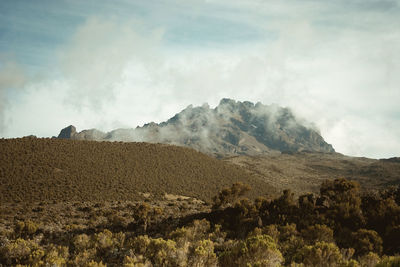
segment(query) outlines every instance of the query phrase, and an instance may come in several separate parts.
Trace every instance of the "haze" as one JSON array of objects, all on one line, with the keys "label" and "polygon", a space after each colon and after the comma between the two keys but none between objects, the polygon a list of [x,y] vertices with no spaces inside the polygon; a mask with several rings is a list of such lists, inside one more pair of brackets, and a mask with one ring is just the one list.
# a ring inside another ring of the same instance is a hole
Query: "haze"
[{"label": "haze", "polygon": [[356,1],[273,1],[263,0],[227,1],[174,0],[166,1],[98,1],[2,0],[0,4],[0,136],[8,138],[34,134],[43,138],[57,135],[62,128],[73,123],[79,130],[93,128],[105,131],[123,127],[131,128],[153,121],[158,122],[166,120],[190,104],[197,106],[207,102],[212,108],[224,97],[268,104],[275,103],[292,109],[297,116],[315,124],[327,142],[332,144],[336,151],[349,155],[377,158],[400,156],[400,2],[368,0]]}]

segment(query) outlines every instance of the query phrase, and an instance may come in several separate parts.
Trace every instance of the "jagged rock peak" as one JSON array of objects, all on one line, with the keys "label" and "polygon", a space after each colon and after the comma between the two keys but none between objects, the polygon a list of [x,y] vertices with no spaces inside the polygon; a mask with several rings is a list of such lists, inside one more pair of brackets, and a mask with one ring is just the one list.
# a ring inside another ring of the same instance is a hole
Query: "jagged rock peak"
[{"label": "jagged rock peak", "polygon": [[58,138],[65,139],[70,139],[77,133],[76,128],[75,126],[71,125],[67,127],[66,127],[60,131],[60,135],[59,133]]},{"label": "jagged rock peak", "polygon": [[220,155],[236,155],[240,154],[257,155],[274,152],[294,152],[305,151],[324,152],[329,153],[334,151],[333,147],[324,140],[317,130],[308,123],[298,119],[289,108],[284,108],[275,104],[269,105],[264,105],[259,102],[255,104],[248,101],[242,102],[227,98],[220,100],[220,104],[211,110],[207,103],[196,107],[190,105],[165,122],[157,123],[152,122],[133,129],[119,129],[106,133],[94,130],[87,130],[77,133],[75,127],[69,126],[61,131],[59,138],[67,138],[83,140],[124,141],[130,142],[134,141],[171,144],[191,147],[205,153]]}]

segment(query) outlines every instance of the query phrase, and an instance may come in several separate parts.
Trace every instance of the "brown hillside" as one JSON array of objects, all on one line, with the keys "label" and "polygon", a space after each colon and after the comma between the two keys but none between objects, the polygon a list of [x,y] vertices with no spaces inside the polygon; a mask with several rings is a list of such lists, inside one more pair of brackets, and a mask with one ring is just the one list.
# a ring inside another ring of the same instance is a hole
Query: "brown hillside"
[{"label": "brown hillside", "polygon": [[264,180],[278,190],[290,189],[298,195],[308,192],[312,192],[317,193],[322,182],[328,179],[344,178],[359,182],[365,191],[384,189],[391,186],[400,184],[400,162],[398,158],[384,159],[380,160],[361,157],[351,157],[336,153],[300,152],[298,153],[289,153],[273,154],[262,156],[238,156],[226,158],[225,161],[236,164],[248,170],[248,172]]},{"label": "brown hillside", "polygon": [[100,142],[53,139],[22,138],[18,139],[0,139],[0,202],[29,202],[53,200],[62,201],[135,200],[140,192],[148,192],[158,195],[166,193],[196,197],[207,201],[221,189],[228,186],[235,182],[240,181],[250,184],[253,188],[252,194],[257,195],[273,192],[271,186],[238,167],[228,163],[215,159],[192,149],[167,145],[143,143]]}]

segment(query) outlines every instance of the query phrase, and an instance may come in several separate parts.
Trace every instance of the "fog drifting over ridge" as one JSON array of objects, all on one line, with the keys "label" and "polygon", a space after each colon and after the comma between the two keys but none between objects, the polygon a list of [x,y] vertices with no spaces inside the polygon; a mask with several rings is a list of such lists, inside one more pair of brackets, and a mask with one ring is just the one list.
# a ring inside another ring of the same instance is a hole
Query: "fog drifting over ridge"
[{"label": "fog drifting over ridge", "polygon": [[[118,1],[112,4],[100,1],[96,6],[76,1],[64,2],[58,6],[49,6],[48,12],[61,16],[54,23],[38,17],[29,18],[35,23],[24,22],[24,11],[35,14],[35,8],[28,4],[15,7],[9,0],[2,3],[13,22],[11,32],[28,33],[38,38],[41,31],[58,41],[37,44],[29,49],[21,44],[32,40],[20,40],[15,49],[7,46],[10,38],[2,37],[0,44],[2,54],[0,68],[0,133],[4,137],[15,137],[27,135],[51,136],[67,125],[73,124],[79,129],[97,128],[103,131],[132,127],[153,121],[158,122],[167,120],[190,104],[197,106],[207,102],[214,108],[223,97],[266,104],[274,103],[291,108],[296,115],[316,124],[325,140],[339,152],[350,155],[380,158],[400,155],[400,109],[398,103],[400,99],[400,17],[398,1],[357,1],[326,3],[318,1],[287,1],[283,4],[270,1],[178,1],[152,2],[147,3]],[[25,56],[30,52],[39,55],[36,60]]]}]

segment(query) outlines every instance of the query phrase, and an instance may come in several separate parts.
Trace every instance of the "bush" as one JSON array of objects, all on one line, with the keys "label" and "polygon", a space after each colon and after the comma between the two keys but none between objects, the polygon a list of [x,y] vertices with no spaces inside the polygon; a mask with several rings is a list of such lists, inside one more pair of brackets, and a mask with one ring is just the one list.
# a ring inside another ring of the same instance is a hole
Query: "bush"
[{"label": "bush", "polygon": [[123,267],[150,267],[153,265],[147,260],[143,258],[145,257],[141,256],[137,256],[129,257],[131,256],[126,256],[123,262]]},{"label": "bush", "polygon": [[295,261],[299,263],[303,263],[307,266],[335,266],[339,265],[342,261],[342,257],[338,247],[334,243],[318,242],[314,245],[306,245],[299,251],[295,257]]},{"label": "bush", "polygon": [[373,267],[377,265],[380,261],[380,258],[376,253],[370,252],[369,253],[361,257],[360,257],[359,261],[362,266],[369,267]]},{"label": "bush", "polygon": [[226,188],[222,190],[218,193],[218,195],[213,198],[213,209],[222,209],[233,205],[239,197],[241,197],[251,189],[249,185],[241,183],[242,182],[238,182],[233,184],[230,188]]},{"label": "bush", "polygon": [[283,258],[281,253],[278,249],[277,245],[271,237],[267,235],[259,235],[255,236],[249,236],[246,240],[237,242],[233,246],[229,251],[225,251],[220,257],[220,262],[221,266],[279,266],[283,262]]},{"label": "bush", "polygon": [[364,229],[360,229],[355,232],[351,233],[351,237],[352,245],[356,252],[355,254],[359,256],[368,254],[369,252],[373,252],[379,254],[383,253],[382,252],[382,240],[376,231]]},{"label": "bush", "polygon": [[14,234],[16,238],[20,237],[25,238],[33,236],[37,231],[39,227],[40,226],[36,223],[30,220],[26,220],[28,221],[20,221],[15,224],[14,229]]},{"label": "bush", "polygon": [[[0,249],[0,255],[2,260],[0,261],[7,263],[8,265],[23,264],[29,264],[31,260],[35,261],[40,260],[40,257],[43,256],[43,253],[34,253],[38,248],[37,244],[30,240],[26,240],[19,238],[18,239],[7,244]],[[32,260],[32,255],[34,257]]]},{"label": "bush", "polygon": [[189,266],[194,266],[199,267],[206,266],[204,267],[213,266],[217,266],[218,261],[215,253],[214,252],[214,243],[210,240],[202,240],[197,242],[196,243],[192,248],[191,248],[188,259]]},{"label": "bush", "polygon": [[87,249],[92,246],[90,237],[88,235],[84,234],[80,234],[80,235],[75,236],[73,240],[73,245],[75,249],[75,251],[83,251]]},{"label": "bush", "polygon": [[146,259],[147,259],[157,266],[168,266],[176,264],[177,252],[176,242],[172,240],[165,240],[161,238],[153,239],[146,236],[139,236],[128,242],[129,246],[133,249],[135,255],[139,256],[142,255]]},{"label": "bush", "polygon": [[392,256],[388,257],[384,257],[381,262],[380,262],[375,266],[378,267],[400,267],[400,256]]},{"label": "bush", "polygon": [[43,264],[47,266],[66,266],[68,259],[69,256],[68,247],[58,246],[51,246],[47,251],[45,256],[43,260]]},{"label": "bush", "polygon": [[301,233],[304,239],[309,245],[313,244],[317,242],[325,242],[329,243],[334,241],[333,234],[333,230],[327,226],[326,225],[322,225],[316,224],[317,225],[307,227],[307,228],[302,230]]}]

